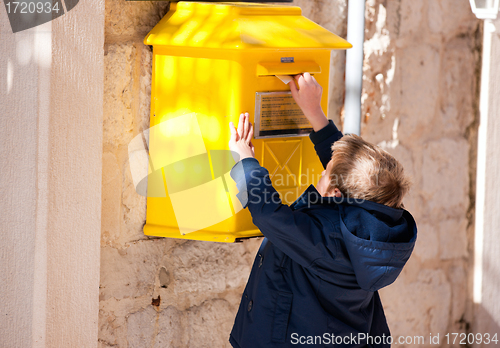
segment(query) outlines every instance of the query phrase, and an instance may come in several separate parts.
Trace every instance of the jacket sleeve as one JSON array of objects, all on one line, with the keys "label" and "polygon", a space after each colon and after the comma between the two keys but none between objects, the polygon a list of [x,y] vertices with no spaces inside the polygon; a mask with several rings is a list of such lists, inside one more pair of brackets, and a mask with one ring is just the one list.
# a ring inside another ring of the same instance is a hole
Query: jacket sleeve
[{"label": "jacket sleeve", "polygon": [[259,165],[258,161],[253,158],[246,158],[236,164],[230,172],[231,177],[235,180],[239,191],[237,196],[244,207],[248,207],[254,223],[269,240],[283,252],[295,261],[305,267],[311,267],[315,260],[325,257],[333,258],[336,250],[334,245],[329,245],[329,239],[324,237],[322,231],[324,227],[317,219],[301,210],[293,210],[287,205],[282,204],[279,194],[273,187],[267,170]]},{"label": "jacket sleeve", "polygon": [[343,134],[339,131],[331,119],[328,124],[328,125],[323,128],[317,132],[311,132],[309,136],[314,145],[317,154],[324,168],[326,167],[331,158],[332,154],[331,147],[334,142],[342,138]]}]

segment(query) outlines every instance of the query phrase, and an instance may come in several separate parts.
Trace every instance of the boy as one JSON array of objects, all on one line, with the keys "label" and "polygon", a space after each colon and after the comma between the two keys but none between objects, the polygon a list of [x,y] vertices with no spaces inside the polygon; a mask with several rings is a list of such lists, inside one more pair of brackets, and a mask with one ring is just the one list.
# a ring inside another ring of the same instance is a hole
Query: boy
[{"label": "boy", "polygon": [[409,182],[401,166],[391,155],[356,136],[342,136],[333,123],[327,120],[320,106],[322,88],[309,73],[297,76],[290,84],[292,95],[313,127],[310,138],[325,169],[316,187],[312,185],[290,206],[282,204],[278,193],[273,187],[267,170],[255,160],[252,142],[253,128],[248,119],[248,113],[241,115],[237,129],[230,123],[231,137],[229,147],[240,156],[240,160],[230,172],[238,187],[238,197],[244,206],[249,208],[254,223],[265,236],[257,255],[245,289],[230,337],[230,342],[234,348],[258,348],[307,346],[314,347],[389,347],[392,340],[377,290],[392,283],[396,279],[412,252],[416,238],[416,225],[410,213],[403,209],[402,199],[409,189]]}]

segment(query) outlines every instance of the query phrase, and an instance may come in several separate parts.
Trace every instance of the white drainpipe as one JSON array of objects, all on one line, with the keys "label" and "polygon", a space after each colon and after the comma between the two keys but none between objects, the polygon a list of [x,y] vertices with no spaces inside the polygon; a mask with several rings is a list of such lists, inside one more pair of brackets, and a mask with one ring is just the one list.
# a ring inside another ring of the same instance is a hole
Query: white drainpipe
[{"label": "white drainpipe", "polygon": [[346,52],[346,77],[345,94],[344,123],[343,130],[344,134],[350,133],[360,135],[361,121],[361,96],[362,86],[363,64],[363,51],[365,20],[365,0],[348,0],[348,7],[347,40],[354,46]]}]

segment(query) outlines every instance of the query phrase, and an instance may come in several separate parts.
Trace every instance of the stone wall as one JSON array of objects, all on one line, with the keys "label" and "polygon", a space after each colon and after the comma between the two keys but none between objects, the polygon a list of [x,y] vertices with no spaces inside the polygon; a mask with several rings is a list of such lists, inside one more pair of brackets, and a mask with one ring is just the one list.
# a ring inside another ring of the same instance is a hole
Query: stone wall
[{"label": "stone wall", "polygon": [[106,6],[104,125],[102,217],[99,347],[227,347],[231,327],[259,240],[236,244],[225,244],[145,237],[142,231],[146,216],[146,199],[135,192],[129,168],[127,146],[133,137],[149,127],[152,52],[141,41],[168,10],[168,2],[128,2],[124,0],[108,0]]},{"label": "stone wall", "polygon": [[[473,177],[477,115],[478,23],[470,12],[468,0],[426,1],[393,1],[369,0],[367,4],[363,106],[364,119],[362,133],[368,140],[380,144],[401,160],[414,179],[414,190],[405,203],[417,219],[420,234],[415,253],[399,280],[382,293],[388,319],[394,335],[427,335],[466,329],[472,217]],[[133,137],[148,128],[151,75],[151,50],[142,44],[142,39],[167,11],[168,2],[128,2],[124,0],[106,0],[103,175],[99,345],[105,347],[229,347],[227,340],[260,238],[237,244],[225,244],[144,237],[142,230],[145,221],[146,200],[135,193],[127,160],[127,145]],[[294,2],[303,8],[304,15],[343,37],[346,36],[346,2],[342,0],[302,0]],[[340,125],[344,90],[344,52],[335,52],[332,56],[329,116]]]},{"label": "stone wall", "polygon": [[446,332],[466,332],[471,318],[471,293],[469,268],[472,262],[474,214],[474,184],[475,178],[481,33],[480,23],[471,12],[468,1],[413,1],[409,0],[393,1],[369,0],[367,4],[363,90],[363,115],[362,134],[367,140],[379,144],[399,159],[413,178],[413,190],[405,202],[407,208],[416,218],[419,234],[414,254],[399,279],[381,292],[387,316],[394,335],[424,335],[428,346],[428,334],[440,335],[442,341]]}]

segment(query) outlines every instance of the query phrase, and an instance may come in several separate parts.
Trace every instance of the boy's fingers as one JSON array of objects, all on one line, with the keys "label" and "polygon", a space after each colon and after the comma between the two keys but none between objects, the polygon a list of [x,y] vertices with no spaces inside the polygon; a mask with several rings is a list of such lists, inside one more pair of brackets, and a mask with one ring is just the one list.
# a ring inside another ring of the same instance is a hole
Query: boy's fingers
[{"label": "boy's fingers", "polygon": [[314,76],[311,76],[312,81],[314,84],[315,85],[322,89],[322,86],[320,85],[319,84],[316,80]]},{"label": "boy's fingers", "polygon": [[248,134],[246,140],[248,144],[251,144],[251,142],[254,132],[253,124],[251,123],[250,122],[250,126]]},{"label": "boy's fingers", "polygon": [[296,75],[296,86],[298,90],[299,90],[304,83],[304,78],[302,74],[298,74],[300,75]]},{"label": "boy's fingers", "polygon": [[296,99],[298,92],[297,86],[294,80],[291,80],[289,83],[290,88],[292,96],[293,96],[295,100]]},{"label": "boy's fingers", "polygon": [[312,80],[312,75],[311,77],[310,73],[307,72],[303,74],[304,80],[307,82],[311,82]]},{"label": "boy's fingers", "polygon": [[245,118],[243,113],[241,114],[240,115],[239,121],[238,125],[237,132],[240,138],[241,136],[242,138],[243,126],[244,122],[244,118]]},{"label": "boy's fingers", "polygon": [[238,136],[237,131],[235,127],[233,122],[230,122],[229,124],[231,136],[230,139],[232,140],[236,140]]},{"label": "boy's fingers", "polygon": [[244,123],[243,134],[243,138],[246,139],[248,134],[249,124],[249,119],[248,121],[249,115],[250,114],[246,113],[244,115]]}]

